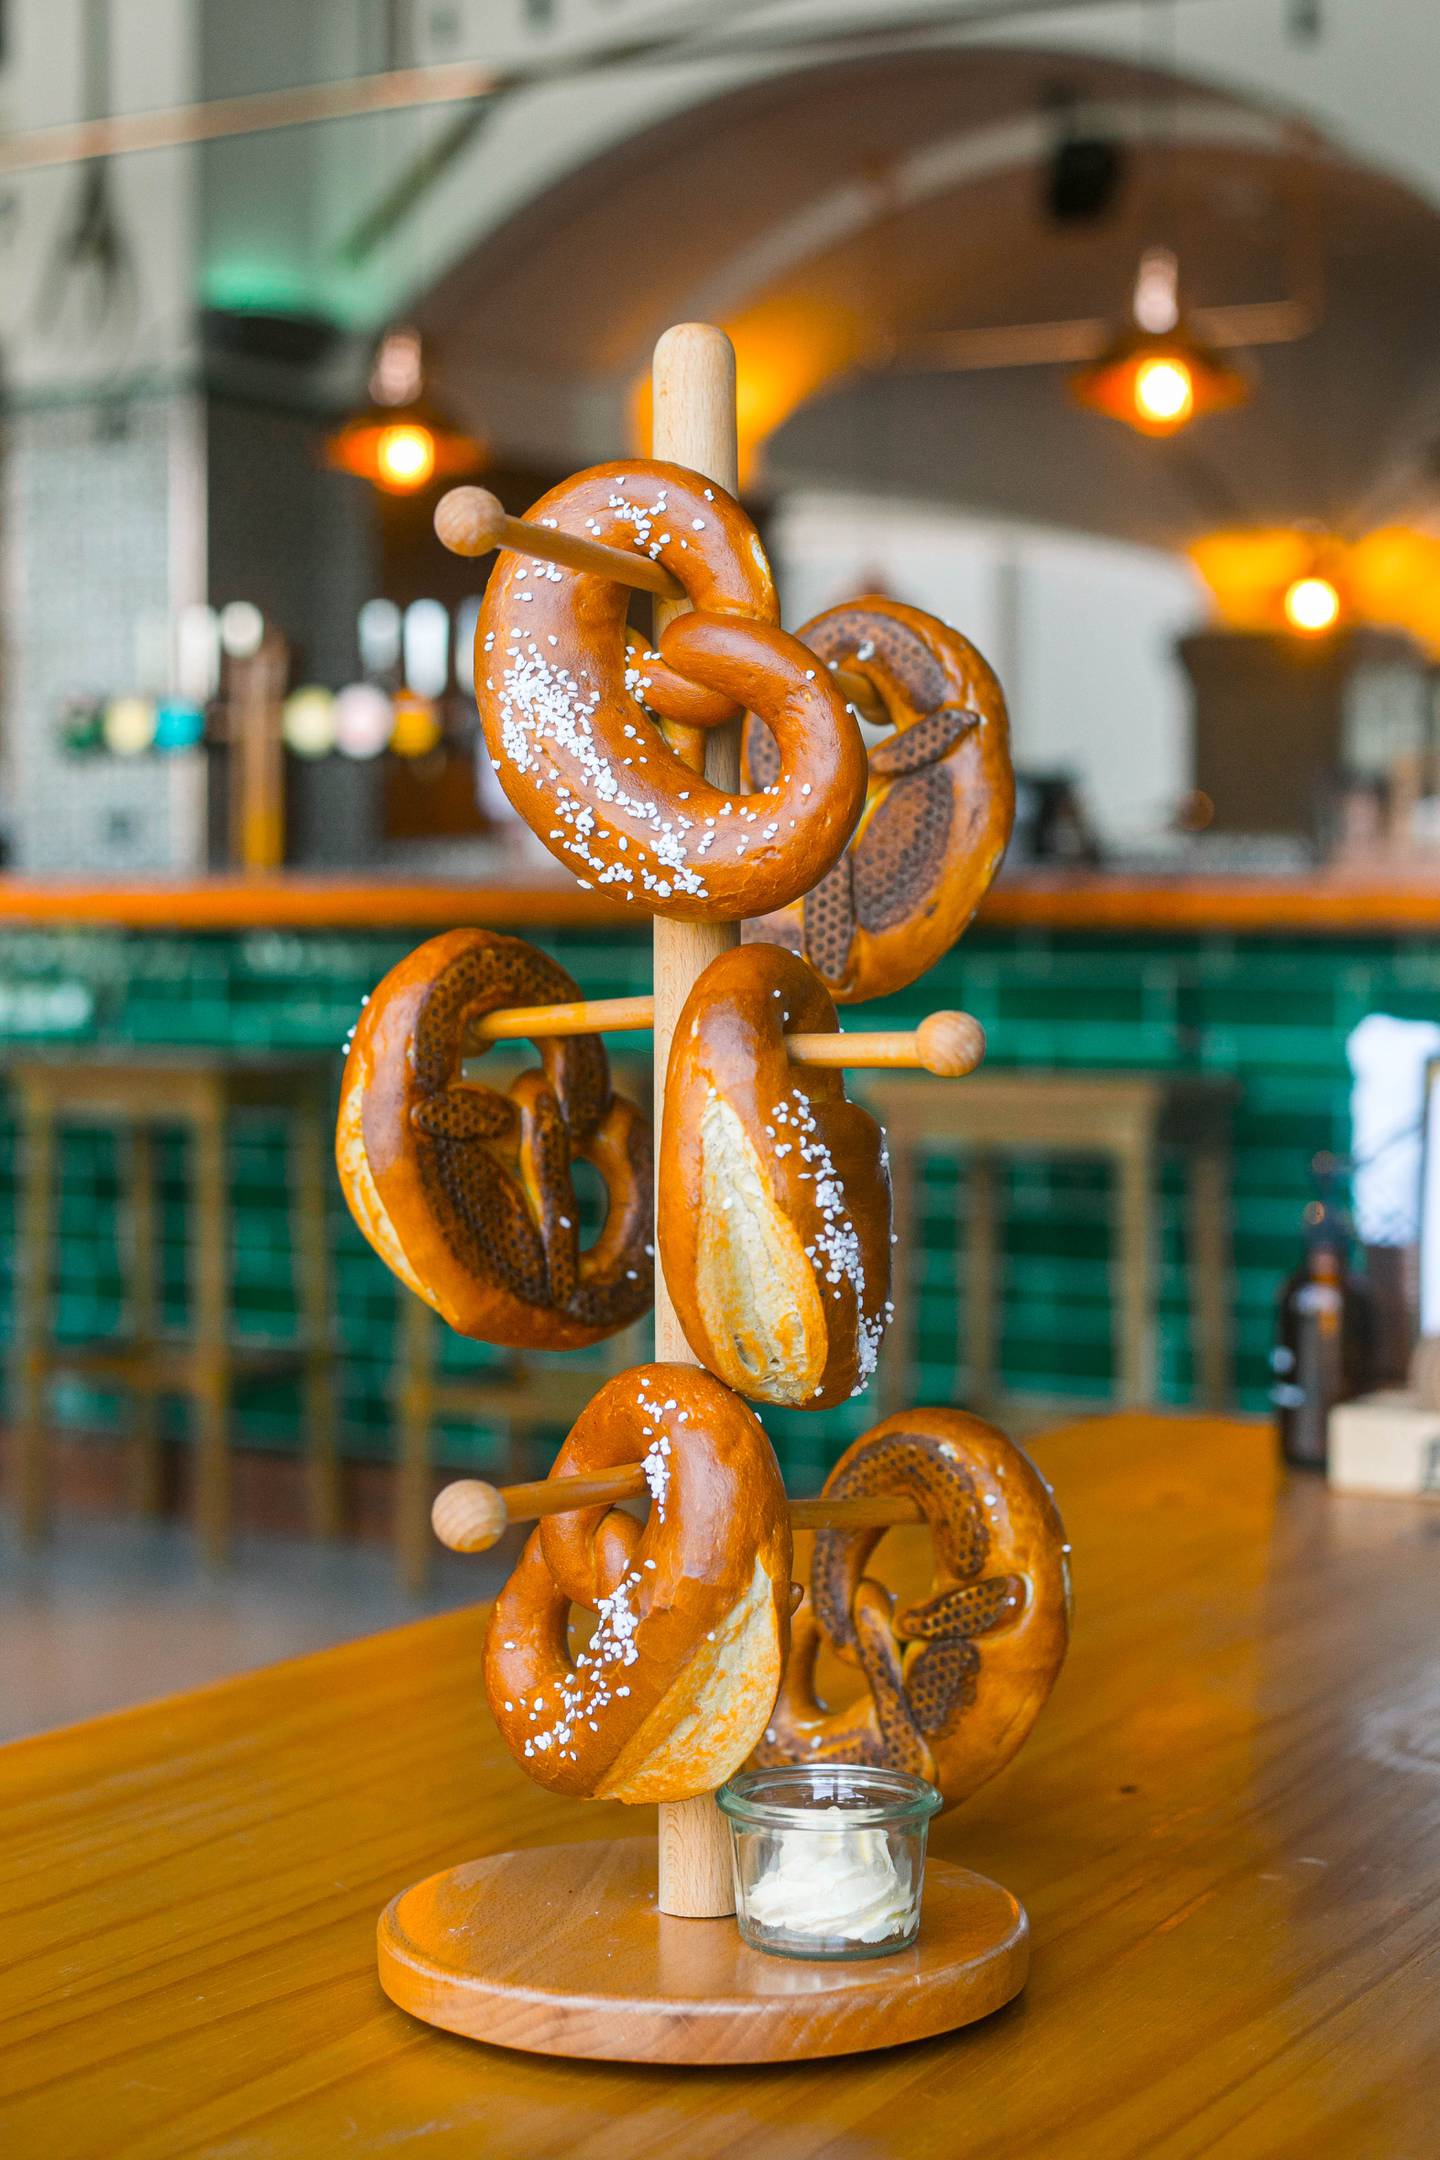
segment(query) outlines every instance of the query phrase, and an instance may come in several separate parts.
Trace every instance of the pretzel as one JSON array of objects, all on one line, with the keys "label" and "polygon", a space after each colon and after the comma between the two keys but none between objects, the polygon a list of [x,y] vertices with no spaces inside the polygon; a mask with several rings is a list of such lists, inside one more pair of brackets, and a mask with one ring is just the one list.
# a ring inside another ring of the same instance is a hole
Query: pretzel
[{"label": "pretzel", "polygon": [[833,1030],[836,1016],[829,994],[807,963],[773,946],[736,947],[712,961],[695,983],[674,1031],[665,1091],[657,1222],[664,1275],[690,1349],[720,1379],[752,1399],[818,1411],[861,1391],[870,1378],[890,1318],[891,1190],[884,1136],[871,1115],[846,1099],[841,1072],[795,1065],[787,1049],[786,1034]]},{"label": "pretzel", "polygon": [[[504,1093],[462,1076],[462,1062],[485,1048],[470,1037],[475,1020],[499,1006],[573,999],[578,988],[562,968],[523,941],[478,930],[455,930],[429,941],[390,971],[367,1002],[355,1030],[342,1083],[336,1160],[351,1213],[374,1249],[397,1276],[463,1334],[510,1347],[567,1349],[594,1343],[640,1318],[653,1301],[653,1147],[649,1123],[634,1105],[613,1093],[603,1043],[596,1035],[537,1041],[541,1069],[524,1072]],[[591,1162],[605,1185],[610,1208],[598,1240],[581,1252],[571,1163]]]},{"label": "pretzel", "polygon": [[[808,958],[839,1003],[863,1001],[902,989],[927,971],[957,940],[990,885],[1008,843],[1015,813],[1005,700],[996,676],[968,640],[935,617],[884,597],[872,596],[827,611],[806,624],[798,634],[827,665],[867,676],[889,714],[895,731],[870,750],[866,806],[846,852],[804,898],[744,930],[747,938],[780,943]],[[745,724],[742,785],[764,787],[778,768],[776,744],[759,714]]]},{"label": "pretzel", "polygon": [[[673,620],[653,648],[627,649],[625,620],[630,591],[619,582],[503,551],[496,560],[477,628],[475,680],[487,747],[504,792],[548,848],[585,885],[610,889],[650,912],[688,920],[731,920],[783,906],[824,876],[841,853],[864,803],[865,757],[858,726],[813,653],[781,630],[771,576],[752,524],[725,491],[676,466],[643,461],[594,467],[551,490],[528,514],[530,521],[641,551],[679,577],[696,609]],[[705,781],[670,748],[652,714],[701,728],[737,717],[744,708],[763,713],[777,749],[766,783],[751,794],[732,794]]]},{"label": "pretzel", "polygon": [[[685,1800],[713,1790],[744,1761],[770,1718],[788,1641],[792,1544],[785,1493],[773,1451],[754,1413],[710,1375],[688,1366],[651,1363],[623,1373],[604,1385],[577,1421],[551,1469],[553,1477],[589,1474],[642,1457],[652,1500],[646,1525],[601,1505],[552,1515],[539,1524],[496,1602],[484,1649],[484,1682],[491,1711],[511,1753],[536,1781],[565,1794],[635,1802]],[[588,1647],[572,1656],[568,1633],[572,1605],[599,1614]]]},{"label": "pretzel", "polygon": [[[932,1528],[935,1562],[929,1596],[900,1604],[864,1571],[884,1529],[816,1531],[809,1595],[795,1616],[791,1654],[772,1721],[755,1756],[760,1765],[837,1760],[904,1769],[936,1783],[949,1804],[966,1798],[1015,1756],[1045,1702],[1066,1652],[1070,1611],[1068,1547],[1050,1489],[1023,1451],[993,1428],[956,1409],[919,1409],[884,1420],[851,1446],[825,1482],[826,1498],[903,1494],[917,1502]],[[847,1707],[830,1711],[815,1696],[815,1658],[824,1644],[863,1675],[867,1691]]]}]

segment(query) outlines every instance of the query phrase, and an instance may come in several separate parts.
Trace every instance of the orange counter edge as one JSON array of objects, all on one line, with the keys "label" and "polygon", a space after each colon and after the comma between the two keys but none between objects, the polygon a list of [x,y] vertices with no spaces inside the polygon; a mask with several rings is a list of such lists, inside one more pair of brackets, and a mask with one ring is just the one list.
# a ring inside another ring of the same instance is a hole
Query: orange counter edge
[{"label": "orange counter edge", "polygon": [[[91,925],[184,932],[256,929],[442,928],[473,923],[500,928],[612,928],[627,920],[641,928],[648,918],[567,881],[467,883],[459,880],[363,880],[296,874],[251,878],[223,875],[182,882],[83,883],[0,876],[0,925]],[[1095,872],[1016,875],[991,892],[979,916],[986,926],[1056,931],[1382,934],[1440,932],[1440,874],[1431,881],[1317,876],[1306,879],[1183,878],[1146,880]]]}]

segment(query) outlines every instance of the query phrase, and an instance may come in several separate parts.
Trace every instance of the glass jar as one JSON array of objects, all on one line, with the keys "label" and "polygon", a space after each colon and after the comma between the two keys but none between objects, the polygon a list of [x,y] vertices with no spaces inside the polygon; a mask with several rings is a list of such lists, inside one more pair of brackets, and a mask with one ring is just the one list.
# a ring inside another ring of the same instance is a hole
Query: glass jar
[{"label": "glass jar", "polygon": [[918,1937],[929,1818],[944,1805],[935,1787],[907,1772],[827,1762],[740,1772],[721,1788],[716,1799],[731,1829],[737,1920],[744,1941],[762,1951],[802,1959],[856,1959],[888,1955],[912,1947]]}]

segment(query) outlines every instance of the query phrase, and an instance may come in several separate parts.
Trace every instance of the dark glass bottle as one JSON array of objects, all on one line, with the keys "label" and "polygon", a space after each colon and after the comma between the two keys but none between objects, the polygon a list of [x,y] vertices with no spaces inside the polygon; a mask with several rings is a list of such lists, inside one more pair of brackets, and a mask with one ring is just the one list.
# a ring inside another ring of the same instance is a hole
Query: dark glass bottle
[{"label": "dark glass bottle", "polygon": [[1369,1391],[1375,1384],[1375,1309],[1368,1282],[1349,1268],[1349,1227],[1333,1193],[1334,1169],[1328,1158],[1317,1158],[1314,1169],[1319,1195],[1305,1211],[1306,1243],[1303,1261],[1282,1287],[1277,1310],[1277,1336],[1271,1359],[1273,1378],[1271,1394],[1283,1456],[1292,1465],[1322,1469],[1326,1466],[1328,1417],[1332,1406]]}]

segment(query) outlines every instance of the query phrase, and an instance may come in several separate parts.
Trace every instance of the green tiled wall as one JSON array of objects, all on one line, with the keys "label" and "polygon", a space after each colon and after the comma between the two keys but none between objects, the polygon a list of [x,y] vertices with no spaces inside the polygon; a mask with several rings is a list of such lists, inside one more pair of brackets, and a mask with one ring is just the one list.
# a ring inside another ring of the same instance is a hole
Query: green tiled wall
[{"label": "green tiled wall", "polygon": [[[1236,1326],[1241,1403],[1261,1407],[1275,1286],[1294,1261],[1309,1156],[1347,1143],[1345,1033],[1369,1009],[1426,1017],[1440,1011],[1440,945],[1424,940],[1139,939],[979,931],[913,992],[867,1012],[867,1021],[906,1023],[936,1005],[962,1004],[986,1025],[992,1066],[1177,1069],[1233,1075],[1243,1086],[1236,1127]],[[163,936],[74,930],[0,936],[0,1051],[46,1040],[314,1049],[335,1058],[365,992],[417,939],[412,934]],[[1002,1353],[1005,1382],[1018,1391],[1103,1401],[1111,1390],[1110,1207],[1104,1172],[1079,1161],[1024,1159],[1006,1170]],[[74,1338],[106,1333],[120,1324],[125,1261],[115,1238],[116,1155],[111,1135],[77,1132],[65,1137],[60,1168],[60,1330]],[[293,1322],[283,1135],[263,1123],[238,1129],[233,1142],[236,1330],[259,1337],[284,1337]],[[909,1382],[912,1400],[965,1400],[960,1354],[964,1289],[954,1258],[967,1198],[963,1166],[940,1151],[926,1168],[920,1238],[901,1264],[919,1308],[918,1369]],[[390,1426],[387,1392],[398,1289],[350,1224],[337,1190],[332,1212],[347,1448],[384,1454]],[[1173,1164],[1165,1172],[1160,1291],[1162,1397],[1183,1404],[1191,1391],[1180,1180]],[[592,933],[539,938],[594,996],[648,987],[648,941]],[[818,1474],[874,1412],[860,1402],[832,1415],[766,1419],[796,1480]],[[165,1314],[178,1325],[185,1319],[186,1173],[179,1136],[163,1152]],[[0,1119],[0,1324],[8,1329],[14,1254],[15,1134]],[[293,1446],[296,1406],[282,1390],[246,1399],[241,1432],[257,1445]],[[491,1460],[495,1436],[460,1428],[445,1434],[441,1451],[458,1462]],[[484,1366],[492,1352],[446,1335],[444,1367],[459,1372]],[[74,1389],[57,1397],[57,1413],[90,1422],[111,1407]]]}]

